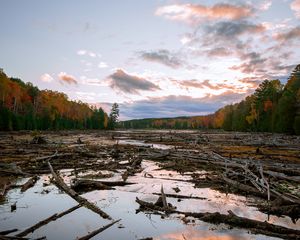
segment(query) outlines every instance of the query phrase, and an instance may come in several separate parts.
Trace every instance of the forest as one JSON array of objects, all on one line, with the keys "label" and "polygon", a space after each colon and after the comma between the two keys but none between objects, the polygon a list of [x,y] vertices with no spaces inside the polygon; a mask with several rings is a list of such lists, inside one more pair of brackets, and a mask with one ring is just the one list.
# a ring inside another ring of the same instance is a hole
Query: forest
[{"label": "forest", "polygon": [[80,101],[70,101],[66,94],[60,92],[48,90],[40,90],[30,82],[26,83],[17,78],[9,78],[1,69],[0,74],[0,130],[49,130],[72,129],[104,129],[113,128],[113,124],[111,120],[115,117],[111,117],[101,108],[92,107],[87,104]]},{"label": "forest", "polygon": [[143,119],[124,121],[120,125],[125,128],[138,128],[143,129],[147,128],[162,129],[223,129],[229,131],[245,131],[268,132],[273,132],[295,134],[300,134],[300,64],[295,67],[290,75],[286,84],[284,85],[278,80],[264,80],[258,87],[253,94],[247,97],[241,102],[223,107],[212,114],[204,116],[169,118]]}]

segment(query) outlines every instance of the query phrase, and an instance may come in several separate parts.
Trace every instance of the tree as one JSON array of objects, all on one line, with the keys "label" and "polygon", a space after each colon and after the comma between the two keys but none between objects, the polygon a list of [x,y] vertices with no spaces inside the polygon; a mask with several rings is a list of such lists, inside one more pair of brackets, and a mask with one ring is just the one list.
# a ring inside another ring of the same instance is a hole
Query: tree
[{"label": "tree", "polygon": [[[297,113],[299,109],[299,103],[297,99],[298,97],[298,92],[300,88],[300,64],[296,66],[296,67],[292,73],[283,91],[282,96],[279,101],[278,105],[277,116],[277,122],[276,129],[278,132],[282,132],[295,133],[295,128],[298,121],[299,121],[297,117]],[[296,124],[295,122],[296,119]]]},{"label": "tree", "polygon": [[108,127],[109,129],[113,129],[115,128],[118,121],[119,113],[119,105],[116,103],[115,102],[112,106],[111,111],[109,117]]}]

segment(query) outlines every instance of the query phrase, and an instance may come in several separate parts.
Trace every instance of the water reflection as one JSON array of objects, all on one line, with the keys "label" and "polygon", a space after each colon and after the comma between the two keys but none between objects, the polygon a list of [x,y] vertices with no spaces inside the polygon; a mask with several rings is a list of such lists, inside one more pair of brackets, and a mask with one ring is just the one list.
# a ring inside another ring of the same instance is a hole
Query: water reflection
[{"label": "water reflection", "polygon": [[[232,210],[237,215],[259,220],[265,221],[268,216],[245,204],[249,199],[231,194],[227,195],[208,188],[195,189],[191,182],[181,181],[191,179],[190,175],[183,176],[173,171],[160,170],[155,163],[150,161],[143,161],[142,165],[145,170],[127,179],[136,184],[115,188],[118,190],[93,191],[82,195],[96,204],[115,219],[122,218],[121,222],[101,233],[101,239],[137,239],[147,237],[163,240],[168,239],[203,239],[222,240],[251,239],[272,239],[264,236],[249,234],[247,230],[235,229],[229,229],[224,225],[217,226],[199,221],[188,226],[181,220],[182,216],[172,215],[164,219],[156,215],[142,213],[136,214],[136,210],[139,206],[135,201],[136,196],[144,200],[155,202],[158,197],[152,193],[159,193],[162,183],[166,193],[201,197],[204,199],[183,199],[179,201],[175,197],[167,199],[181,211],[206,212],[220,212],[226,214],[228,210]],[[49,182],[49,175],[43,175],[34,187],[22,194],[19,189],[9,190],[7,197],[7,201],[0,206],[0,231],[15,228],[22,230],[52,215],[63,211],[77,204],[74,200],[59,190]],[[37,230],[27,237],[37,238],[46,235],[48,239],[75,239],[108,223],[109,222],[83,207]],[[270,222],[291,228],[300,229],[300,224],[295,225],[287,218],[280,218],[272,216]],[[68,183],[72,180],[71,170],[65,170],[60,173]],[[17,202],[17,209],[14,213],[10,211],[10,204]],[[106,180],[117,179],[121,173],[116,174]],[[144,178],[146,172],[152,174],[154,178]],[[179,188],[180,192],[176,193],[175,187]],[[27,179],[21,179],[22,183]]]}]

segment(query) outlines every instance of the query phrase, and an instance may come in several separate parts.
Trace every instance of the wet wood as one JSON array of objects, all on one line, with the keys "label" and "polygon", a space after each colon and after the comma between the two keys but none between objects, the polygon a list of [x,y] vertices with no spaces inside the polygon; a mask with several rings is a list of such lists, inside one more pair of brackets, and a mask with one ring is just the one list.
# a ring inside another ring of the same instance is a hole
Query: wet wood
[{"label": "wet wood", "polygon": [[5,235],[18,231],[18,229],[9,229],[11,230],[0,231],[0,235]]},{"label": "wet wood", "polygon": [[163,205],[164,210],[167,212],[169,208],[168,205],[166,197],[165,193],[164,195],[163,185],[161,185],[161,197]]},{"label": "wet wood", "polygon": [[21,186],[21,192],[25,192],[26,191],[30,188],[33,187],[39,178],[38,176],[33,176],[35,177],[30,178],[26,183]]},{"label": "wet wood", "polygon": [[114,225],[116,223],[120,221],[121,219],[114,221],[94,231],[83,237],[78,238],[78,240],[87,240],[97,235],[107,229]]},{"label": "wet wood", "polygon": [[78,202],[80,204],[84,206],[89,209],[98,214],[102,217],[106,219],[112,219],[108,214],[103,211],[97,206],[86,199],[82,197],[76,192],[66,185],[62,178],[58,175],[55,172],[52,167],[52,166],[48,160],[48,164],[53,177],[54,177],[56,185],[57,186]]},{"label": "wet wood", "polygon": [[53,215],[45,219],[30,227],[24,230],[16,235],[18,237],[23,237],[33,232],[43,226],[48,224],[49,222],[54,221],[76,210],[82,206],[80,204],[60,213],[53,214]]},{"label": "wet wood", "polygon": [[76,179],[74,182],[73,186],[72,184],[72,189],[78,192],[86,192],[96,190],[109,190],[114,189],[111,187],[106,185],[101,182],[95,180],[81,179]]},{"label": "wet wood", "polygon": [[[280,237],[284,239],[300,239],[300,231],[298,230],[291,229],[276,225],[268,223],[237,216],[231,211],[228,215],[217,213],[219,212],[213,213],[204,213],[184,212],[173,210],[169,210],[169,213],[173,213],[182,214],[188,217],[192,217],[200,219],[202,221],[211,223],[216,224],[224,223],[234,227],[245,228],[243,229],[248,229],[253,232],[259,231],[262,234],[269,236],[276,237]],[[164,211],[164,208],[151,203],[146,202],[136,198],[136,202],[139,203],[142,208],[147,209],[152,209],[156,211]]]}]

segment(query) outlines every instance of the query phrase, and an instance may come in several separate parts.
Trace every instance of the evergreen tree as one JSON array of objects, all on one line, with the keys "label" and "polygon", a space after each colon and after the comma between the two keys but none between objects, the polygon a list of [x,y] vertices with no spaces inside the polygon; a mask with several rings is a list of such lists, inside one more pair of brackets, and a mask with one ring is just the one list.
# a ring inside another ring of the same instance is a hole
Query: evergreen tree
[{"label": "evergreen tree", "polygon": [[119,107],[117,103],[114,103],[112,106],[111,111],[109,117],[108,127],[109,129],[113,129],[115,128],[118,121],[119,113]]}]

